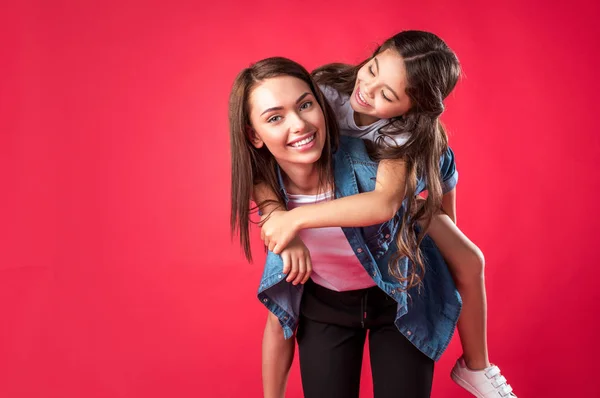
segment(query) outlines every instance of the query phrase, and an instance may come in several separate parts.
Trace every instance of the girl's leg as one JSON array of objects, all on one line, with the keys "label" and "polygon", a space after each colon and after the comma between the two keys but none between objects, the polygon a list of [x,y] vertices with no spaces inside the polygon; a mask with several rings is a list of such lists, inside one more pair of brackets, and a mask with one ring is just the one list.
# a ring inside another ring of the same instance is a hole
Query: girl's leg
[{"label": "girl's leg", "polygon": [[487,310],[484,277],[484,257],[480,249],[472,242],[466,236],[452,221],[446,214],[438,214],[433,217],[427,234],[432,238],[448,265],[453,276],[455,283],[463,301],[462,312],[458,322],[458,329],[463,351],[463,357],[468,367],[473,370],[481,370],[490,366],[487,345]]},{"label": "girl's leg", "polygon": [[285,341],[283,330],[276,316],[269,312],[263,336],[262,353],[262,368],[263,390],[265,398],[284,398],[289,372],[293,359],[295,347],[295,339],[291,338]]},{"label": "girl's leg", "polygon": [[490,366],[487,347],[487,307],[485,293],[484,269],[485,261],[481,251],[452,221],[446,214],[437,214],[433,218],[427,232],[442,254],[447,263],[463,301],[463,307],[458,324],[458,331],[463,350],[463,357],[469,369],[478,370],[484,369]]},{"label": "girl's leg", "polygon": [[501,374],[499,368],[491,365],[488,358],[486,321],[487,315],[486,296],[484,278],[484,258],[479,248],[466,237],[446,214],[437,214],[433,219],[428,232],[446,261],[454,278],[457,287],[463,299],[463,308],[458,323],[458,329],[463,350],[463,358],[459,359],[453,369],[451,375],[454,381],[475,396],[484,398],[501,396],[516,398],[512,388]]}]

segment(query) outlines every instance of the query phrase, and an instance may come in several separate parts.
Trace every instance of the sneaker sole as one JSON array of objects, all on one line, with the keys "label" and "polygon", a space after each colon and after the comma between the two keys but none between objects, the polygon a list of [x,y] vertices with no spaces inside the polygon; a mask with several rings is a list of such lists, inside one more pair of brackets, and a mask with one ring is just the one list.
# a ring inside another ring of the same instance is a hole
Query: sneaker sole
[{"label": "sneaker sole", "polygon": [[458,376],[455,372],[451,372],[451,378],[454,382],[467,391],[476,397],[481,398],[486,398],[486,397],[480,394],[467,382]]}]

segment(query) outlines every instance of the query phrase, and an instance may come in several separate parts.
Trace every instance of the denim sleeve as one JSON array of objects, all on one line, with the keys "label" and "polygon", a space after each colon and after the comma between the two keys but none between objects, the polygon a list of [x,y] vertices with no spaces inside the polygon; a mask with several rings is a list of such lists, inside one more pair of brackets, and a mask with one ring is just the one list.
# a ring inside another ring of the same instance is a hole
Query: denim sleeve
[{"label": "denim sleeve", "polygon": [[265,305],[267,309],[277,317],[284,331],[284,335],[285,339],[291,338],[297,326],[300,313],[300,306],[303,289],[303,285],[294,285],[286,281],[283,271],[283,261],[280,255],[268,252],[263,273],[258,291],[257,298]]},{"label": "denim sleeve", "polygon": [[454,152],[449,147],[446,152],[442,156],[440,163],[440,172],[442,180],[442,188],[444,194],[449,192],[456,187],[458,180],[458,172],[456,168]]}]

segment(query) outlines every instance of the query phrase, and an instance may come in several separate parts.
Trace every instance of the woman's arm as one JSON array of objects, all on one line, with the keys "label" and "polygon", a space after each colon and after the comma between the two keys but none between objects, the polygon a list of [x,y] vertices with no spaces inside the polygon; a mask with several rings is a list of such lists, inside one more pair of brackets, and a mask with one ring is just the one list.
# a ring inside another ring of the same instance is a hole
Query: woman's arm
[{"label": "woman's arm", "polygon": [[[287,275],[286,281],[295,285],[306,283],[312,272],[312,262],[310,252],[299,237],[295,237],[290,242],[285,251],[276,254],[281,254],[283,265],[283,274]],[[261,212],[261,225],[269,219],[272,215],[285,212],[285,206],[281,203],[274,192],[265,184],[258,184],[254,186],[253,197]]]},{"label": "woman's arm", "polygon": [[312,205],[301,206],[287,212],[274,212],[271,217],[263,226],[261,234],[270,251],[277,253],[281,252],[294,236],[302,229],[329,227],[357,227],[374,225],[388,221],[393,218],[400,208],[405,197],[406,183],[406,166],[404,160],[385,160],[380,163],[378,168],[375,187],[373,191],[363,193]]},{"label": "woman's arm", "polygon": [[274,193],[268,185],[263,183],[258,184],[254,185],[253,194],[253,199],[259,208],[262,215],[261,219],[269,215],[274,211],[280,210],[285,211],[285,205],[280,202],[275,192]]}]

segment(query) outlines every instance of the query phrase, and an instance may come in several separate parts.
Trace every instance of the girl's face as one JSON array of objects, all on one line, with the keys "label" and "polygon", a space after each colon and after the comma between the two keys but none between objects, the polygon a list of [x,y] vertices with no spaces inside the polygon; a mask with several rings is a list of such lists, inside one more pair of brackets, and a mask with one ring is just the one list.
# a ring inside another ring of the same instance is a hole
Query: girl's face
[{"label": "girl's face", "polygon": [[314,165],[320,158],[324,146],[327,131],[324,115],[308,84],[300,79],[289,76],[282,76],[266,79],[253,89],[249,96],[251,130],[250,135],[253,145],[257,148],[266,146],[281,167],[304,165]]},{"label": "girl's face", "polygon": [[384,119],[401,116],[409,110],[411,106],[410,100],[405,91],[407,83],[406,78],[406,71],[403,58],[395,51],[391,49],[387,49],[375,56],[358,71],[355,87],[350,97],[350,104],[355,112],[378,119]]}]

